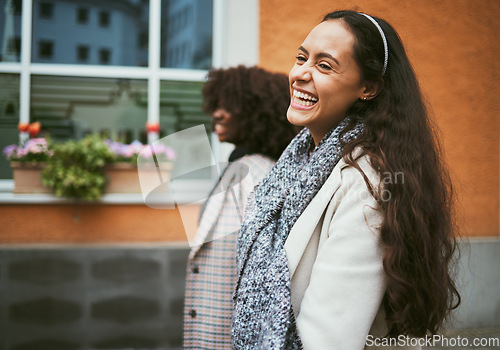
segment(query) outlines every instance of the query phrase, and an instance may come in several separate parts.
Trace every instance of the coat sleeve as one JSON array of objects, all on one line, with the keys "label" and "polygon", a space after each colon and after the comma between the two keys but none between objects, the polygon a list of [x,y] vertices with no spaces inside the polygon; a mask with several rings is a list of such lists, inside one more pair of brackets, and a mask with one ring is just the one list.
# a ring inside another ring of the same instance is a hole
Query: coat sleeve
[{"label": "coat sleeve", "polygon": [[297,328],[305,350],[327,349],[332,350],[360,350],[364,348],[366,339],[381,303],[385,290],[385,280],[382,263],[382,250],[379,240],[379,232],[382,216],[379,206],[369,192],[364,180],[360,173],[351,166],[342,170],[342,183],[334,195],[325,213],[317,255],[311,273],[310,281],[300,305],[300,311],[297,317]]}]

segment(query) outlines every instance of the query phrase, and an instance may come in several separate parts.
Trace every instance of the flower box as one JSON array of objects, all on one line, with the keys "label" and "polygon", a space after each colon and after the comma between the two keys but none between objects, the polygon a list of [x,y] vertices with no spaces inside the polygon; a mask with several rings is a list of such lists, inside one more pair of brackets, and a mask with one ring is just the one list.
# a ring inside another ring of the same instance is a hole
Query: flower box
[{"label": "flower box", "polygon": [[41,173],[44,167],[45,167],[45,163],[34,163],[18,162],[12,161],[10,164],[13,170],[14,188],[12,193],[18,193],[22,194],[29,193],[52,193],[51,189],[43,185],[41,179]]},{"label": "flower box", "polygon": [[108,182],[106,187],[105,192],[110,193],[135,193],[140,192],[140,186],[138,176],[137,166],[130,163],[121,162],[119,163],[111,164],[105,166],[105,173],[108,179]]},{"label": "flower box", "polygon": [[30,139],[21,145],[10,145],[5,147],[3,153],[11,163],[14,173],[14,193],[53,193],[57,196],[90,201],[99,200],[103,193],[141,193],[141,189],[147,194],[158,187],[158,183],[168,183],[175,153],[172,148],[159,142],[152,145],[144,145],[136,140],[128,145],[108,140],[103,140],[98,134],[87,136],[80,140],[69,140],[62,143],[49,143],[43,138]]},{"label": "flower box", "polygon": [[[119,162],[105,166],[105,173],[108,178],[108,183],[105,192],[108,193],[141,193],[141,188],[139,175],[139,171],[141,171],[141,181],[151,182],[158,178],[157,169],[155,166],[147,167],[141,166],[139,169],[135,164],[124,162]],[[171,163],[168,168],[164,163],[162,166],[162,181],[170,181],[170,175]]]},{"label": "flower box", "polygon": [[[104,193],[141,193],[141,188],[139,178],[138,167],[134,164],[123,162],[112,164],[105,166],[105,173],[108,179],[108,183]],[[52,193],[51,189],[43,185],[41,179],[41,173],[46,164],[37,162],[37,164],[18,162],[11,162],[10,164],[13,170],[14,188],[13,193],[23,194],[30,193]],[[148,173],[143,174],[143,179],[147,179],[154,178],[157,171],[155,166],[148,169],[141,168],[141,171]],[[162,168],[162,177],[163,181],[169,181],[169,174],[165,172],[165,165]]]}]

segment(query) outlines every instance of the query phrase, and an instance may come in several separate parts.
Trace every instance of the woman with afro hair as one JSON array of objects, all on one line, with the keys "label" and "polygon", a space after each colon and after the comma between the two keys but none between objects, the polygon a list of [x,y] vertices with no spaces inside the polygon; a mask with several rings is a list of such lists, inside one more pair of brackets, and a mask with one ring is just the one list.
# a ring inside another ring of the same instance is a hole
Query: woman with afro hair
[{"label": "woman with afro hair", "polygon": [[290,100],[287,75],[277,73],[272,73],[258,67],[237,66],[225,69],[211,69],[203,89],[203,107],[205,112],[211,115],[213,128],[220,142],[226,142],[236,145],[230,156],[228,165],[203,206],[200,216],[199,227],[188,259],[184,316],[184,349],[231,349],[231,324],[233,305],[232,299],[236,277],[236,259],[235,255],[237,235],[249,196],[254,187],[271,169],[280,155],[299,129],[287,121],[286,115]]}]

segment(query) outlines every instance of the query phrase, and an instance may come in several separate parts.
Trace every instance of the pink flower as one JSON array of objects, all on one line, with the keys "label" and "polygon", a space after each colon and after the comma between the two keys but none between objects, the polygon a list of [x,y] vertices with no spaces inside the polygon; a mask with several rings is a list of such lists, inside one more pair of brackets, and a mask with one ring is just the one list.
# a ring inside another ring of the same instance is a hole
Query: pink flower
[{"label": "pink flower", "polygon": [[119,157],[128,158],[131,160],[136,156],[140,157],[144,159],[149,159],[155,154],[157,158],[166,161],[171,161],[175,159],[175,153],[172,148],[161,143],[156,143],[155,145],[143,144],[136,140],[129,144],[124,144],[107,140],[106,143],[110,151]]}]

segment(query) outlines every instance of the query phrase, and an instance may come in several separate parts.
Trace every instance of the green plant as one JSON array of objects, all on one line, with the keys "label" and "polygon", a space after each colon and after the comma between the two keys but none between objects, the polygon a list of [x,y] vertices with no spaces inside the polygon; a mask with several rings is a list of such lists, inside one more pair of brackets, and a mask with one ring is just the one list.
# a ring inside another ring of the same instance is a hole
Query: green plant
[{"label": "green plant", "polygon": [[113,161],[114,156],[104,141],[97,135],[91,135],[79,140],[73,140],[58,144],[54,144],[53,149],[53,155],[48,159],[47,164],[42,173],[42,183],[52,189],[57,196],[91,201],[100,199],[106,186],[107,180],[103,169],[105,165]]}]

